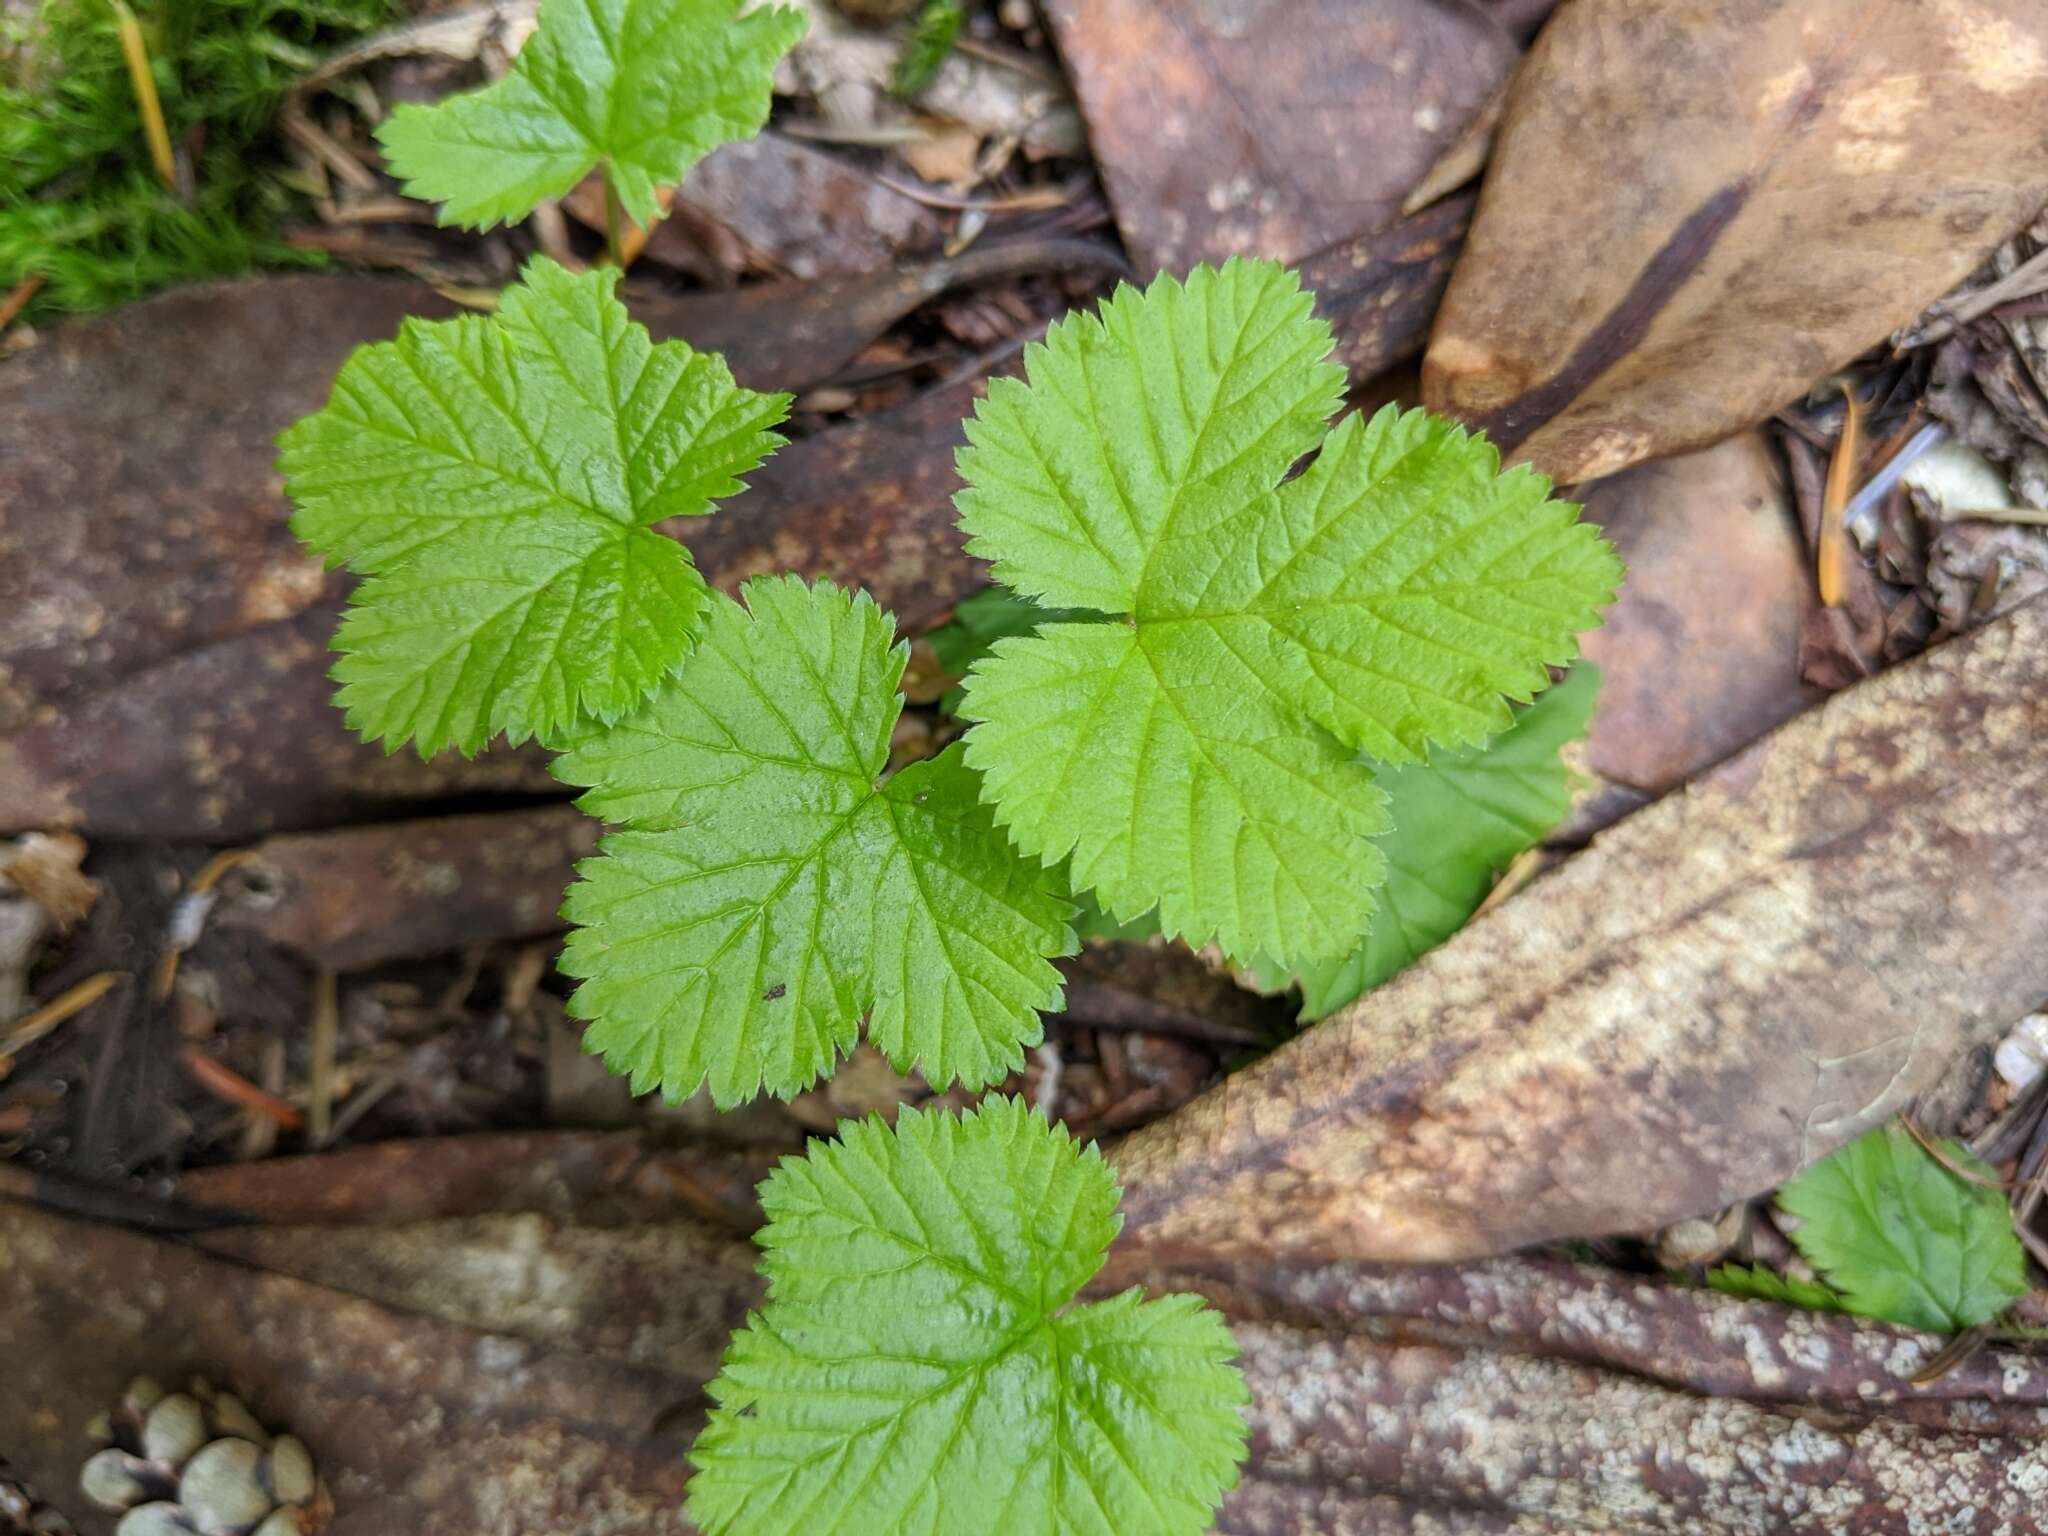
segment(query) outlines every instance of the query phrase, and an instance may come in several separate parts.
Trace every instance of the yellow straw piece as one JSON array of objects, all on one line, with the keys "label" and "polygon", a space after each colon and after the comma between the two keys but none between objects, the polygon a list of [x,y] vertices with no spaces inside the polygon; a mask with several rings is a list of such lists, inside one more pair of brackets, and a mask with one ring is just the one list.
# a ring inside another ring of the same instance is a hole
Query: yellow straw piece
[{"label": "yellow straw piece", "polygon": [[141,27],[134,13],[125,0],[109,0],[118,21],[120,41],[156,172],[166,189],[176,192],[176,170],[172,150]]},{"label": "yellow straw piece", "polygon": [[1841,386],[1845,405],[1845,418],[1825,482],[1818,541],[1817,581],[1821,602],[1828,607],[1838,606],[1843,596],[1847,555],[1843,516],[1861,447],[1861,408],[1846,382]]}]

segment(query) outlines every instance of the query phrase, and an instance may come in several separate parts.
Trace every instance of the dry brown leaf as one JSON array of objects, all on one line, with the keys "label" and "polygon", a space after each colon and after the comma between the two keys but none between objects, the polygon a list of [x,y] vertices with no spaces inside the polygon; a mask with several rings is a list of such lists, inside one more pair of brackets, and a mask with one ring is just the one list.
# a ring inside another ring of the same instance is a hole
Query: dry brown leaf
[{"label": "dry brown leaf", "polygon": [[1475,424],[1564,483],[1590,479],[1651,457],[1701,446],[1758,420],[1895,329],[1958,282],[2048,198],[2048,145],[2034,109],[2048,83],[2048,10],[2030,0],[1622,0],[1573,0],[1542,31],[1516,78],[1471,236],[1437,321],[1425,367],[1426,402]]},{"label": "dry brown leaf", "polygon": [[83,874],[82,865],[88,850],[83,839],[72,833],[29,833],[10,847],[0,845],[0,888],[10,885],[34,901],[60,933],[70,931],[88,916],[101,893],[100,883]]},{"label": "dry brown leaf", "polygon": [[1114,1156],[1126,1189],[1126,1242],[1169,1256],[1434,1260],[1497,1252],[1556,1238],[1651,1229],[1751,1197],[1892,1114],[1964,1048],[1993,1039],[2048,992],[2048,676],[2048,602],[2039,602],[1828,700],[1697,781],[1600,835],[1591,848],[1467,928],[1391,982],[1123,1145]]},{"label": "dry brown leaf", "polygon": [[1749,432],[1705,451],[1643,465],[1598,483],[1584,493],[1587,517],[1601,525],[1625,559],[1630,575],[1602,627],[1584,637],[1585,654],[1603,669],[1599,703],[1587,744],[1587,763],[1604,778],[1651,795],[1664,793],[1796,714],[1819,697],[1799,676],[1799,635],[1814,598],[1804,548],[1779,471],[1763,438]]},{"label": "dry brown leaf", "polygon": [[212,917],[220,927],[253,932],[323,967],[350,971],[393,960],[455,951],[468,944],[537,936],[559,932],[561,895],[573,878],[576,862],[594,851],[599,825],[567,805],[377,823],[266,839],[227,880],[227,895]]},{"label": "dry brown leaf", "polygon": [[1142,275],[1244,253],[1290,260],[1393,222],[1407,193],[1486,101],[1520,54],[1503,26],[1476,8],[1421,0],[1053,0],[1045,7],[1073,76],[1094,151],[1134,265]]}]

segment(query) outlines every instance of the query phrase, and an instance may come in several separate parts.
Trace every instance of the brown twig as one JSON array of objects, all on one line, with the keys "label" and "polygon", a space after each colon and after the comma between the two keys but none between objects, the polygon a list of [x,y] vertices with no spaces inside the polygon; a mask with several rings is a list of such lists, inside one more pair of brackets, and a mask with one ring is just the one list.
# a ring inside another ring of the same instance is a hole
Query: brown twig
[{"label": "brown twig", "polygon": [[1910,1115],[1902,1112],[1899,1117],[1900,1124],[1925,1152],[1949,1172],[1964,1181],[1985,1188],[2007,1193],[2022,1187],[2026,1181],[2020,1179],[2010,1183],[1976,1173],[1955,1163],[1945,1151],[1917,1125]]},{"label": "brown twig", "polygon": [[1928,1386],[1958,1368],[1976,1353],[1991,1338],[1992,1330],[1988,1325],[1978,1325],[1954,1335],[1942,1347],[1907,1378],[1914,1386]]},{"label": "brown twig", "polygon": [[189,1073],[200,1086],[216,1097],[241,1109],[264,1115],[285,1130],[301,1130],[305,1120],[299,1111],[203,1052],[197,1046],[188,1044],[181,1050],[180,1058]]},{"label": "brown twig", "polygon": [[313,983],[311,1006],[311,1051],[308,1114],[310,1144],[317,1149],[325,1146],[331,1134],[336,1050],[338,1031],[338,991],[336,974],[331,968],[321,967]]},{"label": "brown twig", "polygon": [[934,208],[952,211],[989,213],[1053,209],[1066,207],[1072,198],[1066,187],[1049,187],[993,198],[966,198],[947,195],[901,181],[884,173],[876,172],[872,177],[877,183],[905,197]]},{"label": "brown twig", "polygon": [[41,273],[31,273],[16,284],[0,302],[0,330],[4,330],[15,319],[44,284],[45,278]]}]

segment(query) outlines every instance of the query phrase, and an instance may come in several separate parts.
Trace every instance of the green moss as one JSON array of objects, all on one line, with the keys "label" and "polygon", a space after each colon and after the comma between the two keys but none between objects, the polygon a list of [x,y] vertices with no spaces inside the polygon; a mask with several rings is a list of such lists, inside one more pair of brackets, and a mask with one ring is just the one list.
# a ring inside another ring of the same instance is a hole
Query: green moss
[{"label": "green moss", "polygon": [[171,140],[191,166],[189,197],[165,190],[152,169],[112,7],[104,0],[42,0],[32,20],[0,24],[0,294],[33,274],[45,280],[27,314],[103,309],[177,281],[234,274],[255,265],[307,264],[319,258],[288,246],[275,231],[297,198],[285,178],[288,164],[272,124],[283,94],[326,53],[389,22],[396,0],[135,0]]}]

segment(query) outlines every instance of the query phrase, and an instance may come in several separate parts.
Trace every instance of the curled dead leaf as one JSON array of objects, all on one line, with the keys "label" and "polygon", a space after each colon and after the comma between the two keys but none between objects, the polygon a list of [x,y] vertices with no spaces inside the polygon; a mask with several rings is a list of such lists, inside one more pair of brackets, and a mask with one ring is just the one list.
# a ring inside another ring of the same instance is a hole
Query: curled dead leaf
[{"label": "curled dead leaf", "polygon": [[1425,402],[1476,425],[1563,483],[1583,481],[1649,458],[1704,445],[1754,422],[1888,334],[1954,285],[2048,200],[2048,146],[2030,109],[2048,83],[2048,12],[2026,0],[1686,0],[1647,7],[1634,0],[1574,0],[1541,32],[1513,85],[1473,230],[1438,318],[1425,365]]}]

